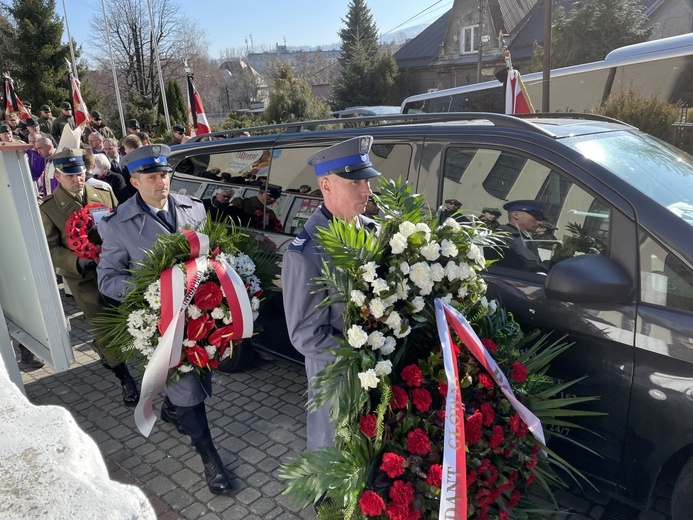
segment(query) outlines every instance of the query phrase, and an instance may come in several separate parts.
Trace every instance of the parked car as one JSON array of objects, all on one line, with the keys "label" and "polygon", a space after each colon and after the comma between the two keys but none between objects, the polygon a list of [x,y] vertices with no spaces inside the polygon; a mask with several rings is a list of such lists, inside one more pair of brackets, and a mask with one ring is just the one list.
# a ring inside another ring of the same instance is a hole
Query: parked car
[{"label": "parked car", "polygon": [[[658,480],[673,477],[676,482],[671,502],[674,519],[688,518],[693,505],[693,159],[681,151],[615,120],[583,114],[535,115],[524,118],[494,114],[461,113],[411,116],[387,116],[387,125],[366,117],[368,129],[358,128],[357,119],[344,119],[344,127],[320,130],[322,123],[314,122],[248,129],[252,137],[201,141],[174,147],[170,161],[186,173],[174,173],[172,189],[206,199],[224,180],[198,176],[217,167],[226,180],[243,175],[263,156],[271,158],[265,172],[269,182],[285,190],[272,208],[283,224],[281,233],[264,229],[258,236],[280,256],[322,199],[315,192],[303,193],[288,191],[305,184],[316,188],[316,178],[304,159],[319,149],[366,132],[374,137],[371,162],[387,178],[406,178],[426,199],[433,212],[446,200],[457,199],[468,218],[480,215],[482,207],[502,208],[506,201],[521,199],[537,200],[556,229],[551,240],[539,244],[542,257],[551,265],[548,275],[491,266],[485,276],[491,297],[499,299],[524,327],[566,334],[575,345],[555,362],[553,376],[567,380],[589,375],[573,392],[601,397],[591,408],[607,414],[582,421],[588,431],[561,429],[563,433],[593,449],[596,454],[581,452],[575,464],[608,490],[641,509],[649,503]],[[300,361],[287,336],[278,281],[262,315],[264,330],[256,339],[257,349]],[[233,184],[234,196],[247,196],[258,190],[258,185]],[[569,446],[556,446],[568,455]]]}]

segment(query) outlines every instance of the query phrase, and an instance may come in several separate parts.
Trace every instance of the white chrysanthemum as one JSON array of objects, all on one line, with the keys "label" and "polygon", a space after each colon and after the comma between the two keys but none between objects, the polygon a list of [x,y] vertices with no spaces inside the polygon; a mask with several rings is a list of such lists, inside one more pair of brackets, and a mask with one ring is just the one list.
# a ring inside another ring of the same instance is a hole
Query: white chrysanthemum
[{"label": "white chrysanthemum", "polygon": [[399,233],[403,235],[406,239],[407,238],[417,231],[416,227],[413,223],[408,221],[403,221],[399,226]]},{"label": "white chrysanthemum", "polygon": [[193,304],[190,304],[187,308],[187,313],[188,317],[192,319],[196,319],[202,316],[202,311]]},{"label": "white chrysanthemum", "polygon": [[362,388],[366,390],[372,389],[378,387],[379,379],[374,369],[369,369],[365,372],[358,373]]},{"label": "white chrysanthemum", "polygon": [[[243,280],[248,286],[248,293],[251,295],[258,293],[261,289],[260,279],[254,275],[250,275]],[[223,287],[222,290],[223,292]]]},{"label": "white chrysanthemum", "polygon": [[383,355],[388,355],[392,354],[395,350],[396,346],[396,341],[392,336],[387,336],[382,347],[380,349],[380,353]]},{"label": "white chrysanthemum", "polygon": [[222,320],[222,322],[226,325],[233,323],[233,318],[230,312],[227,312]]},{"label": "white chrysanthemum", "polygon": [[[393,294],[383,299],[383,301],[386,307],[390,307],[400,299],[398,295],[397,294]],[[405,298],[402,299],[406,299],[406,296]]]},{"label": "white chrysanthemum", "polygon": [[160,284],[159,279],[149,285],[146,290],[144,294],[145,299],[153,310],[157,310],[161,308],[160,291]]},{"label": "white chrysanthemum", "polygon": [[368,338],[368,334],[364,331],[362,327],[357,325],[352,325],[347,332],[347,338],[350,345],[355,348],[360,348],[367,342]]},{"label": "white chrysanthemum", "polygon": [[402,280],[401,282],[397,283],[396,288],[396,294],[399,299],[403,299],[404,300],[408,298],[410,288],[406,280]]},{"label": "white chrysanthemum", "polygon": [[431,280],[428,283],[424,285],[420,288],[419,293],[421,296],[425,296],[431,294],[433,290],[434,284]]},{"label": "white chrysanthemum", "polygon": [[372,350],[377,350],[381,348],[385,345],[385,337],[382,333],[378,331],[373,331],[375,332],[370,333],[368,337],[368,344]]},{"label": "white chrysanthemum", "polygon": [[450,293],[447,294],[441,298],[445,303],[450,304],[451,301],[453,297],[454,296]]},{"label": "white chrysanthemum", "polygon": [[379,298],[373,298],[369,303],[369,309],[371,314],[375,319],[379,319],[385,314],[386,306],[383,301]]},{"label": "white chrysanthemum", "polygon": [[488,308],[489,304],[487,299],[486,296],[483,296],[480,301],[481,305],[485,308]]},{"label": "white chrysanthemum", "polygon": [[197,343],[196,342],[188,339],[184,339],[182,342],[182,346],[186,348],[188,348],[193,346]]},{"label": "white chrysanthemum", "polygon": [[221,320],[225,317],[225,313],[223,308],[219,307],[216,307],[211,313],[211,317],[216,320]]},{"label": "white chrysanthemum", "polygon": [[399,233],[395,233],[389,242],[392,252],[395,255],[403,253],[406,249],[408,244],[407,239],[403,234]]},{"label": "white chrysanthemum", "polygon": [[366,295],[362,292],[358,290],[352,290],[350,294],[350,298],[353,303],[360,307],[364,304],[366,297]]},{"label": "white chrysanthemum", "polygon": [[393,331],[394,335],[398,338],[403,338],[407,336],[411,333],[411,327],[407,326],[408,327],[404,330],[397,330]]},{"label": "white chrysanthemum", "polygon": [[483,267],[485,264],[485,258],[482,249],[478,246],[474,244],[470,244],[470,249],[467,255],[467,257],[474,260],[479,266]]},{"label": "white chrysanthemum", "polygon": [[460,277],[460,270],[458,265],[453,261],[451,261],[446,264],[445,269],[445,275],[449,281],[454,281]]},{"label": "white chrysanthemum", "polygon": [[392,371],[392,362],[388,360],[384,360],[376,363],[375,370],[376,375],[381,376],[389,375]]},{"label": "white chrysanthemum", "polygon": [[460,224],[454,219],[450,217],[448,217],[443,223],[443,225],[451,228],[456,230],[460,229]]},{"label": "white chrysanthemum", "polygon": [[466,297],[468,293],[468,289],[466,285],[462,285],[459,289],[457,295],[457,297],[461,299]]},{"label": "white chrysanthemum", "polygon": [[426,224],[421,222],[415,225],[415,228],[417,232],[423,232],[426,234],[427,240],[430,235],[431,231],[430,227]]},{"label": "white chrysanthemum", "polygon": [[371,282],[373,293],[377,295],[389,289],[387,281],[381,278],[377,278]]},{"label": "white chrysanthemum", "polygon": [[494,300],[489,301],[488,310],[489,310],[488,314],[491,315],[495,314],[497,310],[497,302],[494,298]]},{"label": "white chrysanthemum", "polygon": [[372,261],[360,267],[362,274],[363,279],[367,282],[371,282],[375,280],[377,276],[376,270],[379,266]]},{"label": "white chrysanthemum", "polygon": [[487,290],[487,285],[484,279],[480,277],[478,281],[479,289],[482,293],[485,293]]},{"label": "white chrysanthemum", "polygon": [[181,373],[188,373],[192,371],[193,369],[193,367],[191,365],[183,364],[179,366],[178,369]]},{"label": "white chrysanthemum", "polygon": [[258,311],[260,307],[260,300],[256,297],[252,297],[250,301],[251,305],[251,310],[254,311]]},{"label": "white chrysanthemum", "polygon": [[399,267],[402,274],[407,275],[408,275],[410,271],[410,267],[408,263],[405,261],[406,262],[402,262]]},{"label": "white chrysanthemum", "polygon": [[440,245],[435,241],[431,241],[424,246],[420,250],[420,254],[425,257],[429,261],[433,261],[437,260],[440,256]]},{"label": "white chrysanthemum", "polygon": [[409,274],[410,279],[416,286],[420,288],[426,285],[430,282],[430,267],[427,263],[423,262],[419,262],[411,266]]},{"label": "white chrysanthemum", "polygon": [[453,258],[457,256],[459,252],[457,247],[454,242],[447,239],[443,239],[440,244],[441,246],[441,255],[448,257]]},{"label": "white chrysanthemum", "polygon": [[216,354],[218,348],[212,345],[206,345],[204,348],[207,354],[210,359],[213,359]]},{"label": "white chrysanthemum", "polygon": [[389,327],[394,331],[398,331],[401,327],[402,321],[401,317],[397,311],[392,311],[389,315],[385,322],[385,324]]},{"label": "white chrysanthemum", "polygon": [[229,265],[242,277],[246,277],[254,274],[256,266],[253,261],[249,256],[244,253],[238,253],[237,255],[227,258]]},{"label": "white chrysanthemum", "polygon": [[457,267],[458,267],[458,278],[462,280],[464,280],[471,277],[473,271],[468,264],[464,263],[460,263]]},{"label": "white chrysanthemum", "polygon": [[442,281],[445,275],[445,270],[443,266],[439,263],[435,263],[430,266],[430,276],[432,281],[437,282]]},{"label": "white chrysanthemum", "polygon": [[414,311],[413,312],[414,314],[418,313],[425,308],[425,301],[423,297],[419,296],[418,296],[413,299],[411,303],[412,303],[414,307]]}]

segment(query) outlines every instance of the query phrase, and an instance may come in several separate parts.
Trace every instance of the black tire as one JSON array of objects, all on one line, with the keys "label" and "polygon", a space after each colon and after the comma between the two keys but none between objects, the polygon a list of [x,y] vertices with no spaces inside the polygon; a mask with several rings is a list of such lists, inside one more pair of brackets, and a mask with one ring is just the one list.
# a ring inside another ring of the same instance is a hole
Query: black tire
[{"label": "black tire", "polygon": [[671,501],[671,508],[672,520],[690,520],[693,509],[693,458],[688,460],[681,470],[676,480],[672,494]]},{"label": "black tire", "polygon": [[256,354],[251,339],[246,339],[239,345],[234,347],[231,356],[219,363],[218,371],[226,373],[231,373],[244,370],[254,359]]}]

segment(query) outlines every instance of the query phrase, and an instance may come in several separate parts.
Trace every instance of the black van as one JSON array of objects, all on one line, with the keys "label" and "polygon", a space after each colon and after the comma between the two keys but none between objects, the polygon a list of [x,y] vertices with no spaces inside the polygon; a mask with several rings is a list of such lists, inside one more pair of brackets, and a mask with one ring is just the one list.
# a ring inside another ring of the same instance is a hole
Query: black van
[{"label": "black van", "polygon": [[[500,208],[509,200],[530,199],[539,202],[554,228],[551,238],[536,242],[540,256],[551,266],[546,274],[492,266],[485,275],[490,297],[500,300],[524,327],[565,332],[576,345],[555,363],[554,376],[568,380],[589,375],[575,392],[602,397],[592,408],[608,414],[584,420],[585,427],[598,435],[576,430],[561,432],[591,447],[599,456],[582,454],[576,465],[599,481],[601,490],[609,490],[641,509],[648,505],[659,478],[675,478],[672,509],[674,519],[689,518],[693,507],[693,157],[615,120],[581,114],[546,114],[520,118],[496,114],[453,113],[415,116],[387,116],[386,125],[373,118],[290,124],[248,129],[252,137],[219,139],[219,133],[174,148],[170,161],[177,166],[171,190],[209,199],[218,186],[230,187],[234,196],[248,197],[265,181],[284,190],[272,208],[281,222],[282,232],[265,229],[261,236],[280,256],[321,201],[319,192],[298,193],[300,185],[317,186],[313,171],[304,160],[317,150],[363,133],[375,137],[370,159],[385,178],[405,178],[425,197],[432,211],[438,211],[446,199],[457,199],[468,218],[479,217],[483,207]],[[301,361],[287,339],[280,294],[275,294],[263,315],[264,331],[256,340],[258,349]],[[253,177],[255,168],[256,183],[227,183]],[[568,455],[569,447],[557,447]],[[264,155],[266,164],[257,163]]]}]

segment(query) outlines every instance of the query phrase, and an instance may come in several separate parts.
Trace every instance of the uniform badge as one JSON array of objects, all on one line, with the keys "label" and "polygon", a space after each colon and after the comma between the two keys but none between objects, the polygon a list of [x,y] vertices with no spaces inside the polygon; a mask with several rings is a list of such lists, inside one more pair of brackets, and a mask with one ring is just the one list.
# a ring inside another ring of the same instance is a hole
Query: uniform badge
[{"label": "uniform badge", "polygon": [[[159,145],[152,145],[151,149],[152,153],[154,156],[158,156],[162,155],[161,150],[161,146]],[[158,158],[157,161],[158,163]]]},{"label": "uniform badge", "polygon": [[368,137],[362,137],[359,141],[359,155],[364,155],[368,154],[370,147],[370,138]]}]

